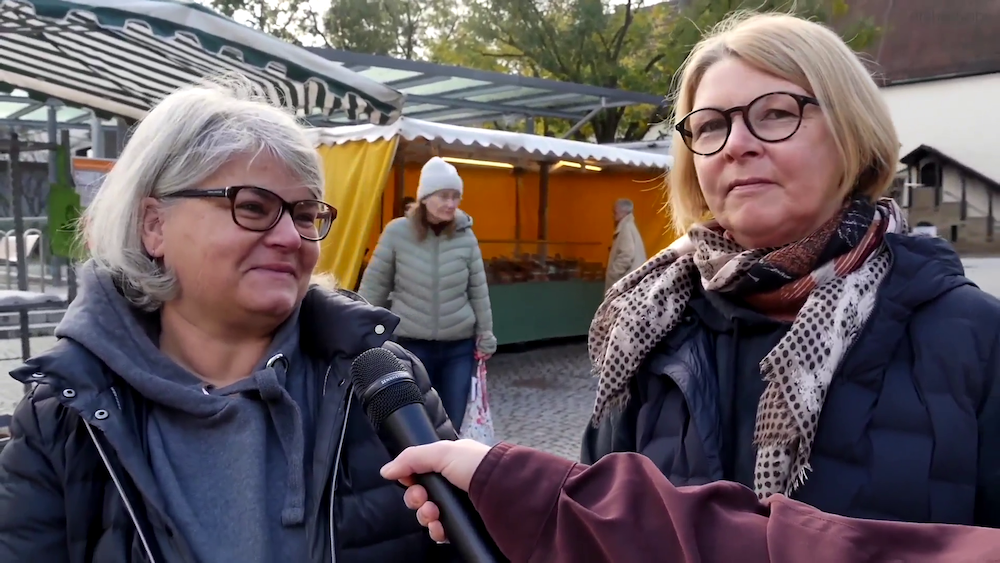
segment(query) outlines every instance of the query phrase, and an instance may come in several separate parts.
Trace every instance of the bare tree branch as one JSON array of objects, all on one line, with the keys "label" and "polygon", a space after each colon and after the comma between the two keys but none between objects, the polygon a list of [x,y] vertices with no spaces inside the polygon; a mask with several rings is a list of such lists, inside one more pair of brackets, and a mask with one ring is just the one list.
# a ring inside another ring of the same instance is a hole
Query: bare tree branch
[{"label": "bare tree branch", "polygon": [[622,47],[629,28],[630,28],[634,19],[634,15],[632,11],[632,1],[630,0],[625,4],[625,19],[623,24],[616,34],[614,42],[613,60],[617,60],[620,58]]}]

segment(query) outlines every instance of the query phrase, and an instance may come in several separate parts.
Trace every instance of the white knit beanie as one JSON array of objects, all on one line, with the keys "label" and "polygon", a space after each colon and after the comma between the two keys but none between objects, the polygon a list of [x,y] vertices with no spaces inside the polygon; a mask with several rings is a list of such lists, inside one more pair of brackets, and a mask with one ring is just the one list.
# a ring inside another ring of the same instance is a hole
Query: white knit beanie
[{"label": "white knit beanie", "polygon": [[416,197],[418,202],[439,191],[446,190],[457,190],[461,196],[463,189],[463,182],[454,166],[439,157],[433,157],[422,167]]}]

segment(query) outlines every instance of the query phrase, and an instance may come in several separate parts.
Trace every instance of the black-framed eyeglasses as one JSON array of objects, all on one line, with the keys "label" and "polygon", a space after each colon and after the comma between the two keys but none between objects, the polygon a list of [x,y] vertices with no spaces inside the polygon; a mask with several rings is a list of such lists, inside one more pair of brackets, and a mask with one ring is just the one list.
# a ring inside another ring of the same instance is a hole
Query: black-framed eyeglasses
[{"label": "black-framed eyeglasses", "polygon": [[166,198],[225,198],[230,201],[232,218],[235,223],[242,228],[256,232],[268,231],[277,225],[287,210],[301,238],[310,241],[321,241],[327,236],[337,215],[336,208],[322,201],[310,199],[288,202],[270,190],[254,186],[232,186],[218,189],[198,189],[182,190],[171,194]]},{"label": "black-framed eyeglasses", "polygon": [[747,128],[752,135],[763,142],[774,143],[786,140],[795,134],[801,126],[804,111],[806,106],[811,104],[819,106],[818,100],[812,97],[788,92],[772,92],[758,97],[745,105],[722,110],[714,108],[705,108],[693,111],[680,120],[674,127],[682,137],[686,146],[695,154],[709,156],[720,152],[725,146],[732,131],[734,113],[741,113]]}]

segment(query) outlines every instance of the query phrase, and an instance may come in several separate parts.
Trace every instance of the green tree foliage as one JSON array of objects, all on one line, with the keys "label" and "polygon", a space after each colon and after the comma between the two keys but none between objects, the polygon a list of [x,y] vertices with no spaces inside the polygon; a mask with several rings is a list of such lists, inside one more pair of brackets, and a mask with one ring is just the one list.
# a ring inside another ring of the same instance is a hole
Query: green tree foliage
[{"label": "green tree foliage", "polygon": [[[408,17],[404,3],[398,0],[332,0],[330,7],[322,17],[322,24],[317,20],[313,33],[322,39],[327,46],[354,52],[381,55],[393,55],[399,46],[401,37],[395,19]],[[406,43],[406,37],[401,43]],[[385,9],[391,7],[392,11]]]},{"label": "green tree foliage", "polygon": [[311,31],[327,45],[335,48],[362,53],[386,55],[407,59],[422,58],[428,42],[451,31],[456,21],[457,0],[332,0],[330,7],[321,20]]},{"label": "green tree foliage", "polygon": [[305,0],[201,0],[217,11],[240,22],[292,43],[311,46],[326,46],[360,53],[384,55],[407,59],[423,58],[429,42],[453,31],[458,20],[457,13],[458,0],[329,0],[326,6]]},{"label": "green tree foliage", "polygon": [[[491,70],[501,70],[557,80],[666,95],[669,91],[674,74],[701,36],[734,10],[743,9],[792,12],[819,21],[835,24],[849,12],[845,0],[681,0],[654,3],[641,0],[631,0],[624,3],[607,0],[468,0],[455,32],[430,45],[428,52],[430,57],[441,62]],[[583,136],[592,136],[599,142],[641,139],[650,126],[666,117],[668,109],[665,104],[659,108],[612,108],[605,110],[578,133]],[[863,48],[879,32],[869,20],[857,19],[841,31],[855,49]],[[571,125],[547,118],[541,128],[554,133],[568,130]]]}]

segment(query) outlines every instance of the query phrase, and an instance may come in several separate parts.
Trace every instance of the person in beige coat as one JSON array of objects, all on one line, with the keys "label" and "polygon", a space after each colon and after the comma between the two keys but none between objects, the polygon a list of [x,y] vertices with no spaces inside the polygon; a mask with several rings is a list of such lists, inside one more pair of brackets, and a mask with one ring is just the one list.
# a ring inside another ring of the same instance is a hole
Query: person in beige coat
[{"label": "person in beige coat", "polygon": [[605,290],[609,289],[617,281],[643,264],[647,258],[643,241],[635,223],[633,212],[634,206],[632,201],[627,199],[621,199],[616,202],[614,209],[614,216],[616,224],[614,239],[610,252],[606,274]]}]

